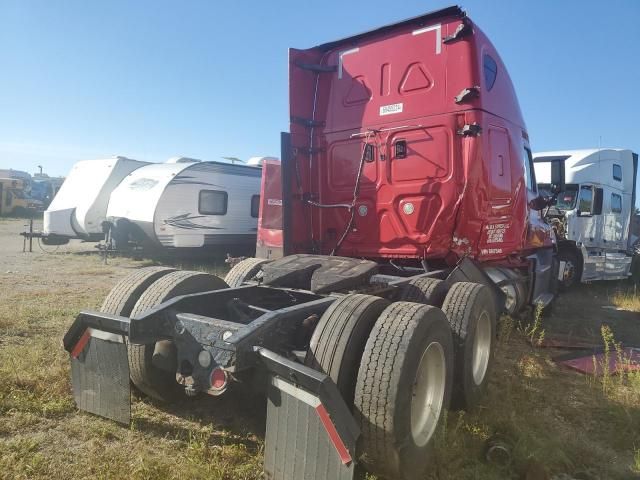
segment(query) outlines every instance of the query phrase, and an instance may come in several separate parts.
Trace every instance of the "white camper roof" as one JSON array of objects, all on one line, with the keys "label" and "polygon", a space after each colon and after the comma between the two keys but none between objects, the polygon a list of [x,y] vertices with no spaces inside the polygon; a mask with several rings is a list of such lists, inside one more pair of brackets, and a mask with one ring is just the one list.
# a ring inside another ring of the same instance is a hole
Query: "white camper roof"
[{"label": "white camper roof", "polygon": [[112,192],[106,217],[122,217],[134,221],[153,222],[154,214],[158,202],[167,185],[182,171],[198,163],[192,162],[150,164],[133,172],[123,179],[116,189]]},{"label": "white camper roof", "polygon": [[[629,193],[633,190],[635,173],[633,163],[633,152],[627,149],[611,148],[590,149],[538,152],[533,154],[536,178],[537,183],[548,184],[551,180],[551,163],[543,161],[556,158],[565,160],[565,182],[576,184],[586,183],[610,185]],[[621,166],[622,172],[622,181],[614,180],[613,170],[613,164]]]},{"label": "white camper roof", "polygon": [[109,197],[112,191],[126,175],[148,163],[119,156],[113,158],[79,161],[75,164],[45,213],[45,226],[44,230],[48,233],[54,233],[73,236],[74,233],[85,234],[97,233],[101,232],[101,224],[105,219]]}]

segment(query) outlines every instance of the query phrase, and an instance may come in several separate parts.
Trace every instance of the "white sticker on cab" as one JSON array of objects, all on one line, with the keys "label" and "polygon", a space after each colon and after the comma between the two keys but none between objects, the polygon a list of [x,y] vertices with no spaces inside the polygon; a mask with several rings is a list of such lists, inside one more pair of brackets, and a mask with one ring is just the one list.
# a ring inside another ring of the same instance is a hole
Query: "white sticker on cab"
[{"label": "white sticker on cab", "polygon": [[403,103],[398,103],[394,104],[386,105],[380,107],[380,116],[392,114],[401,113],[403,112]]}]

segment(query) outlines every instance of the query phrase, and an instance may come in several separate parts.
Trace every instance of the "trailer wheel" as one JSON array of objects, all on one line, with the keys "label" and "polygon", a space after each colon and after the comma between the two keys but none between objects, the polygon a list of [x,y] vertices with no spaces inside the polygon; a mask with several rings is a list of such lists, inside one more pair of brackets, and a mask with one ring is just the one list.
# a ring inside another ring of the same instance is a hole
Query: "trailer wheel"
[{"label": "trailer wheel", "polygon": [[360,294],[350,294],[336,300],[322,316],[315,329],[310,342],[310,346],[305,359],[305,364],[328,374],[337,385],[340,392],[348,405],[352,405],[353,401],[356,380],[362,356],[369,334],[379,315],[389,304],[388,300],[375,296]]},{"label": "trailer wheel", "polygon": [[562,280],[559,282],[562,289],[568,289],[574,286],[578,282],[580,281],[582,274],[581,262],[577,254],[573,251],[565,249],[561,249],[558,253],[558,260],[565,262],[564,274]]},{"label": "trailer wheel", "polygon": [[447,317],[453,332],[455,356],[454,381],[452,399],[452,406],[459,409],[472,408],[476,405],[486,389],[489,375],[491,369],[496,328],[496,309],[494,300],[491,290],[485,285],[469,282],[461,282],[453,284],[446,297],[442,308]]},{"label": "trailer wheel", "polygon": [[248,258],[241,261],[233,267],[230,270],[225,277],[225,282],[232,288],[241,286],[246,281],[254,277],[260,270],[262,265],[270,261],[269,260],[258,258]]},{"label": "trailer wheel", "polygon": [[422,478],[429,464],[433,446],[433,434],[442,420],[444,411],[448,408],[452,385],[453,371],[453,342],[450,328],[444,313],[436,307],[407,302],[398,302],[390,305],[381,314],[374,326],[365,347],[357,379],[354,403],[361,430],[361,445],[362,461],[373,474],[396,479],[409,479]]},{"label": "trailer wheel", "polygon": [[[150,397],[165,402],[175,399],[183,388],[174,380],[177,367],[173,342],[165,340],[150,344],[128,344],[128,354],[131,380],[139,390]],[[226,288],[227,284],[217,276],[201,272],[187,271],[174,271],[156,281],[142,294],[131,312],[131,316],[136,316],[174,297],[182,295]],[[153,362],[154,351],[160,354],[165,358],[165,363],[173,363],[171,371],[159,368]]]},{"label": "trailer wheel", "polygon": [[421,277],[411,281],[403,288],[402,293],[401,300],[405,301],[425,304],[434,306],[441,307],[447,292],[446,285],[442,280],[428,277]]},{"label": "trailer wheel", "polygon": [[100,309],[101,312],[129,317],[136,303],[142,294],[150,285],[163,276],[175,271],[175,269],[166,267],[147,267],[139,269],[122,279],[110,292],[105,299]]}]

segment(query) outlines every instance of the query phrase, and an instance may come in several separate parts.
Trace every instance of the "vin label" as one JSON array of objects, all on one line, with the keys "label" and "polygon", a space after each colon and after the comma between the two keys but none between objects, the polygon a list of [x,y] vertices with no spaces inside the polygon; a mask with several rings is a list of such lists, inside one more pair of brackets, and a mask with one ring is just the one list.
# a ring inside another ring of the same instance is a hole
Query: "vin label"
[{"label": "vin label", "polygon": [[399,113],[403,113],[403,103],[395,103],[397,104],[385,105],[380,107],[380,111],[379,115],[381,116]]}]

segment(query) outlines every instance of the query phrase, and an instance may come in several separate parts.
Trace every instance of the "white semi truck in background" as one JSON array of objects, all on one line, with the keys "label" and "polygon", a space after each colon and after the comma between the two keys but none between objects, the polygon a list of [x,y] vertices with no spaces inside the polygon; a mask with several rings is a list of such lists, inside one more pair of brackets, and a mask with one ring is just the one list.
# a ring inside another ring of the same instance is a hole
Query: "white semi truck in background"
[{"label": "white semi truck in background", "polygon": [[551,170],[563,171],[566,189],[558,194],[556,204],[547,209],[545,215],[555,229],[558,243],[559,259],[563,263],[561,284],[567,288],[579,282],[625,279],[631,274],[635,237],[631,235],[632,219],[635,213],[636,183],[638,164],[638,154],[626,149],[591,149],[534,153],[534,168],[539,190],[551,193]]}]

